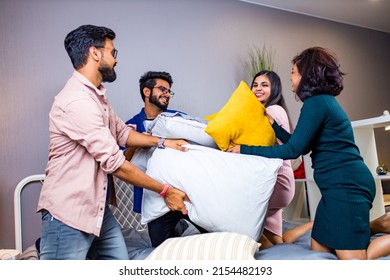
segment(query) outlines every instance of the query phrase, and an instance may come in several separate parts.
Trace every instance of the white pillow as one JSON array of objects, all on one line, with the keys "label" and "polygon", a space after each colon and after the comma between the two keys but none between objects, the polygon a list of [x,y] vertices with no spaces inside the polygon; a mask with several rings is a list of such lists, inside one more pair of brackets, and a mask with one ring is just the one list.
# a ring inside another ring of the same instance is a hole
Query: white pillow
[{"label": "white pillow", "polygon": [[[261,236],[269,199],[275,184],[278,170],[282,163],[282,159],[268,159],[263,157],[223,152],[219,150],[196,145],[186,145],[190,151],[183,152],[172,149],[156,149],[148,162],[146,173],[160,182],[167,183],[186,192],[192,202],[185,205],[192,221],[210,232],[235,232],[245,234],[256,240]],[[141,223],[147,223],[167,213],[169,209],[158,193],[144,189]]]},{"label": "white pillow", "polygon": [[258,243],[249,237],[245,235],[237,233],[220,232],[218,233],[209,233],[193,235],[194,236],[171,238],[166,240],[155,249],[153,251],[145,260],[255,260],[254,255],[256,250],[260,247],[260,243]]},{"label": "white pillow", "polygon": [[174,139],[184,139],[193,144],[197,144],[209,147],[217,148],[216,144],[212,137],[205,132],[206,127],[208,122],[199,118],[192,116],[183,114],[179,112],[173,113],[164,112],[158,115],[149,126],[148,132],[155,136]]},{"label": "white pillow", "polygon": [[149,159],[152,155],[155,148],[156,147],[153,147],[149,148],[137,148],[134,153],[130,161],[132,163],[142,170],[144,172],[146,171],[147,167],[147,163]]},{"label": "white pillow", "polygon": [[[204,131],[208,121],[200,119],[200,118],[188,115],[178,112],[173,113],[163,112],[156,117],[150,125],[147,132],[155,136],[174,139],[184,139],[191,143],[193,143],[214,148],[219,148],[213,139],[213,138]],[[146,170],[147,162],[151,156],[155,148],[156,147],[150,148],[138,148],[135,152],[131,160],[131,162],[145,172]]]}]

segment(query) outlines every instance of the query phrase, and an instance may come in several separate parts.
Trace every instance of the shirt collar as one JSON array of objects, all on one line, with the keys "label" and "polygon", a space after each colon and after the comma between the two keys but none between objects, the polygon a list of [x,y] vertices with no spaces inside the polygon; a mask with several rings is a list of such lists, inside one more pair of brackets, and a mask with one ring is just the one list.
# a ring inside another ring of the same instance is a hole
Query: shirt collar
[{"label": "shirt collar", "polygon": [[98,88],[91,83],[86,77],[76,70],[74,70],[73,74],[73,78],[74,77],[86,86],[90,88],[96,92],[96,94],[101,96],[105,98],[106,88],[101,84]]}]

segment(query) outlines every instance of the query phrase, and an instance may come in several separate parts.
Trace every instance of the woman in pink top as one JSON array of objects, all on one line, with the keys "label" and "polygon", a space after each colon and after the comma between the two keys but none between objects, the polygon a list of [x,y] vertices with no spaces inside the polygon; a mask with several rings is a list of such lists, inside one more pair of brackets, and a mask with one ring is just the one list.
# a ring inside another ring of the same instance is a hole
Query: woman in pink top
[{"label": "woman in pink top", "polygon": [[[268,211],[265,222],[263,235],[260,240],[262,244],[262,248],[285,242],[291,242],[312,228],[310,223],[300,226],[287,234],[283,237],[282,220],[282,210],[289,205],[293,198],[295,190],[295,186],[294,175],[290,160],[284,160],[282,166],[279,170],[276,185],[275,183],[274,191],[269,201]],[[279,77],[274,71],[263,70],[256,74],[252,81],[251,88],[256,97],[266,108],[267,113],[283,127],[286,131],[290,132],[290,123],[286,111],[283,106],[284,101],[282,95],[282,85]],[[281,143],[277,138],[277,144]]]}]

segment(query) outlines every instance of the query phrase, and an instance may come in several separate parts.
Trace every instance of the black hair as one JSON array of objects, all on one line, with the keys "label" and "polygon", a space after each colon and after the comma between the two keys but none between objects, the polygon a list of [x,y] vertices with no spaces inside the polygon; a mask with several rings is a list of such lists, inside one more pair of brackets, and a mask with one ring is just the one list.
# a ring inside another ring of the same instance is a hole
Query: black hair
[{"label": "black hair", "polygon": [[74,69],[79,69],[85,65],[87,61],[88,56],[89,48],[93,46],[97,47],[97,48],[105,46],[105,40],[107,39],[114,40],[116,35],[112,30],[106,27],[90,25],[83,25],[68,33],[64,41],[64,45],[67,52],[71,60]]},{"label": "black hair", "polygon": [[340,69],[336,56],[326,49],[321,47],[312,47],[303,51],[292,59],[292,63],[296,66],[301,76],[301,79],[296,91],[298,97],[302,101],[314,95],[325,94],[336,96],[340,94],[343,88],[343,75],[345,75]]},{"label": "black hair", "polygon": [[256,78],[263,75],[266,75],[270,81],[271,85],[271,90],[270,95],[268,99],[265,103],[264,106],[266,107],[277,104],[282,106],[283,99],[282,92],[282,86],[280,78],[278,74],[273,71],[267,70],[263,70],[259,72],[254,76],[254,77],[251,84],[251,90],[252,88]]},{"label": "black hair", "polygon": [[145,96],[143,90],[146,87],[152,90],[153,88],[156,84],[156,79],[161,79],[167,82],[168,82],[169,86],[171,87],[173,83],[173,80],[171,76],[168,72],[148,71],[142,75],[139,81],[140,91],[141,96],[144,102],[145,100]]},{"label": "black hair", "polygon": [[[276,72],[269,70],[263,70],[259,72],[254,76],[251,86],[251,90],[252,89],[255,79],[260,76],[265,75],[267,76],[270,81],[271,85],[271,90],[270,95],[267,101],[265,102],[264,107],[268,108],[266,107],[273,105],[278,105],[282,107],[286,112],[288,116],[288,109],[282,94],[282,86],[281,81],[279,76]],[[292,127],[291,123],[289,118],[288,123],[289,121],[290,130]]]}]

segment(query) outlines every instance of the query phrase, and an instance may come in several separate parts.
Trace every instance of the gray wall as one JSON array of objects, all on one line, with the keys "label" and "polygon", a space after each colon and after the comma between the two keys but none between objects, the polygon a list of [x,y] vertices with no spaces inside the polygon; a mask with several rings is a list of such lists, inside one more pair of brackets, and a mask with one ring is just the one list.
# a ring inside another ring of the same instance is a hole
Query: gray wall
[{"label": "gray wall", "polygon": [[[296,123],[301,105],[290,91],[289,77],[292,57],[305,48],[315,45],[331,48],[338,54],[343,70],[347,73],[344,90],[339,99],[351,120],[380,116],[385,109],[390,109],[388,82],[390,70],[390,34],[272,9],[234,0],[207,0],[201,1],[179,0],[75,0],[61,1],[39,0],[0,0],[0,112],[1,120],[0,129],[0,229],[0,248],[14,248],[13,192],[17,183],[26,176],[44,173],[48,151],[48,114],[54,97],[74,71],[63,47],[63,39],[70,30],[87,23],[111,27],[118,34],[114,44],[119,51],[118,78],[113,84],[107,84],[109,98],[120,117],[126,120],[138,111],[143,104],[138,92],[137,80],[147,70],[163,70],[171,72],[174,79],[173,89],[177,94],[169,106],[200,117],[208,115],[220,109],[241,80],[249,81],[244,68],[248,47],[254,45],[261,46],[265,43],[276,50],[276,69],[281,76],[292,122]],[[37,196],[33,191],[23,191],[25,246],[31,245],[39,231],[40,220],[38,215],[34,213]],[[385,147],[378,147],[384,160],[390,165],[389,152]],[[383,133],[382,137],[389,137]]]}]

